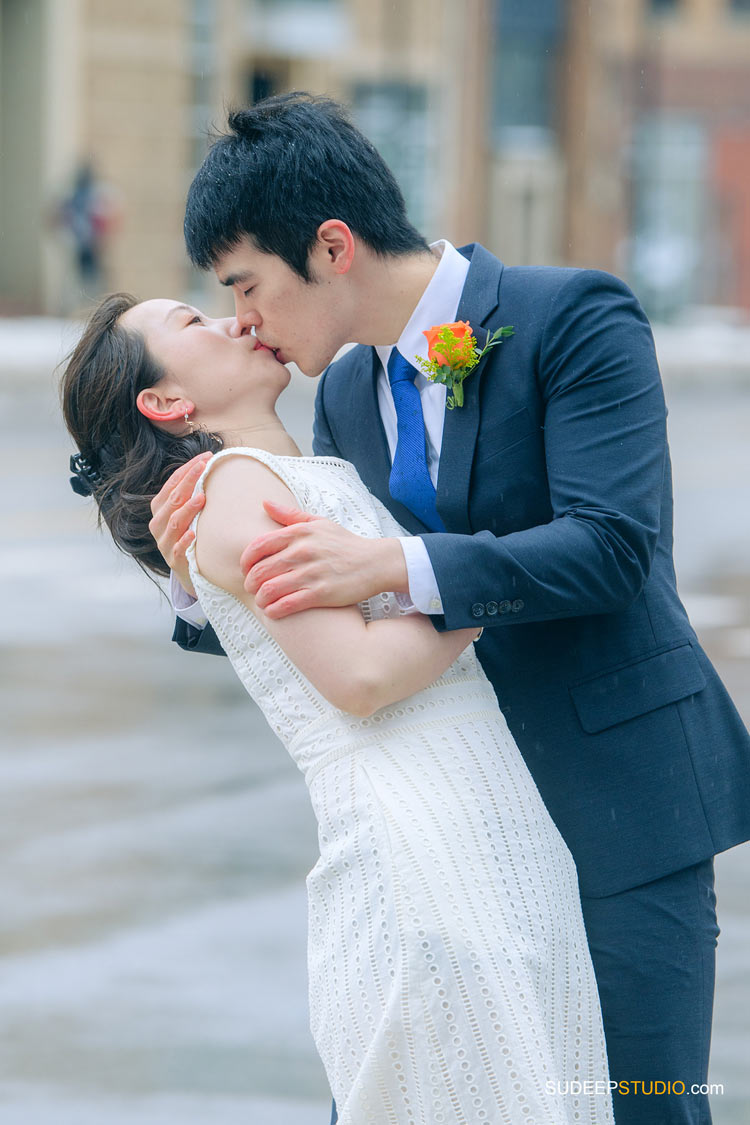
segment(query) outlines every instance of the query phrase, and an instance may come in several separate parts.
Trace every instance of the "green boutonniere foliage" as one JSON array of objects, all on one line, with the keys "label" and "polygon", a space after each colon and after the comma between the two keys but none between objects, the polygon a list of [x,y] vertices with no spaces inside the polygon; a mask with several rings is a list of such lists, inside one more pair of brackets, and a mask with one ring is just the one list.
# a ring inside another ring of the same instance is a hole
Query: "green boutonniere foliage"
[{"label": "green boutonniere foliage", "polygon": [[432,381],[446,385],[450,392],[446,402],[447,409],[464,406],[463,382],[486,354],[494,347],[502,343],[503,339],[514,334],[513,326],[504,326],[492,333],[488,332],[484,347],[480,349],[469,322],[462,321],[432,327],[423,333],[428,340],[428,359],[416,357],[416,362],[425,375]]}]

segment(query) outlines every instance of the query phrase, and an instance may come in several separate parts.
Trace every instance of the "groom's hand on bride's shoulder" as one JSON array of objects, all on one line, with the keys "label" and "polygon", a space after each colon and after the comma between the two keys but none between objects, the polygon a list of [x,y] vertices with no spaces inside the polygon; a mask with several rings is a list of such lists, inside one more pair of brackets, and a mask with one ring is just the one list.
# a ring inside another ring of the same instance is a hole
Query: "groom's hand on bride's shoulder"
[{"label": "groom's hand on bride's shoulder", "polygon": [[242,553],[240,564],[245,577],[245,589],[269,618],[280,619],[306,609],[352,605],[384,591],[407,592],[408,578],[403,552],[397,539],[368,539],[353,533],[326,519],[310,515],[300,510],[264,501],[266,513],[281,527],[255,538]]},{"label": "groom's hand on bride's shoulder", "polygon": [[182,586],[191,596],[195,597],[190,577],[185,553],[194,536],[190,526],[195,516],[205,502],[205,497],[202,493],[193,497],[194,488],[211,454],[203,453],[182,465],[170,476],[151,502],[152,519],[149,524],[149,529],[163,558]]}]

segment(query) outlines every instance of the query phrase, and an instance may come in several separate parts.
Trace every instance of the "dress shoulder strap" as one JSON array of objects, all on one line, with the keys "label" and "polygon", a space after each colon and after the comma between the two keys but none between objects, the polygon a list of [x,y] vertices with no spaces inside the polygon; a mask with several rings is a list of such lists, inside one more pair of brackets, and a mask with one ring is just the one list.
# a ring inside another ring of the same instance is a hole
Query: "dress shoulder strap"
[{"label": "dress shoulder strap", "polygon": [[261,462],[273,472],[291,491],[298,505],[303,509],[305,502],[304,491],[300,486],[300,479],[298,474],[294,472],[294,462],[303,458],[277,456],[261,449],[250,447],[229,447],[218,452],[208,461],[204,470],[197,482],[194,491],[194,495],[204,491],[204,483],[208,475],[222,459],[238,456],[244,457]]}]

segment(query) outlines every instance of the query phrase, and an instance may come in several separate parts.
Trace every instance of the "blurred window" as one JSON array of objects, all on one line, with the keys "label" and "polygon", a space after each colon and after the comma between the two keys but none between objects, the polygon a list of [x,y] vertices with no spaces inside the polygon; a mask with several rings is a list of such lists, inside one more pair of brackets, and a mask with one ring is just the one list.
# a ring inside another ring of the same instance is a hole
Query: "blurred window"
[{"label": "blurred window", "polygon": [[422,85],[403,82],[358,82],[353,89],[352,105],[356,124],[373,143],[395,175],[404,196],[410,221],[420,230],[429,234],[431,229],[432,211],[431,200],[428,190],[428,173],[433,164],[431,150],[431,132],[426,88]]},{"label": "blurred window", "polygon": [[561,52],[565,30],[565,6],[562,0],[527,0],[523,5],[511,0],[496,0],[495,9],[496,30],[494,35],[496,56],[493,68],[493,133],[499,148],[550,147],[558,130],[558,93]]},{"label": "blurred window", "polygon": [[649,6],[651,13],[656,15],[669,14],[678,11],[682,4],[682,0],[649,0]]},{"label": "blurred window", "polygon": [[631,276],[650,313],[658,317],[669,317],[687,304],[699,303],[703,298],[701,283],[710,271],[709,208],[707,176],[710,165],[705,127],[700,121],[679,114],[653,113],[644,116],[636,126],[633,153],[634,229],[630,256]]},{"label": "blurred window", "polygon": [[733,13],[744,15],[750,15],[750,0],[730,0],[730,8]]},{"label": "blurred window", "polygon": [[254,50],[298,58],[331,56],[350,48],[352,41],[350,5],[341,0],[245,0],[245,25],[248,44],[252,44]]},{"label": "blurred window", "polygon": [[191,0],[189,12],[191,63],[191,152],[192,167],[197,168],[201,163],[208,147],[208,134],[214,114],[214,85],[216,73],[216,14],[211,0]]}]

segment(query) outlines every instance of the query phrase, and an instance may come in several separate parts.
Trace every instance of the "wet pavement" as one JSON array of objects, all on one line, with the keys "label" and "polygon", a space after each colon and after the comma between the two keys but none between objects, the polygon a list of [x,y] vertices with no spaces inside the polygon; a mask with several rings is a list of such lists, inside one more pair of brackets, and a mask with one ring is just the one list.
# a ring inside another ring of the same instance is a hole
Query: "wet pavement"
[{"label": "wet pavement", "polygon": [[[2,497],[0,636],[2,743],[0,758],[0,1119],[4,1125],[188,1125],[210,1121],[212,1125],[327,1125],[327,1086],[307,1029],[304,876],[316,858],[315,830],[303,781],[222,659],[183,654],[169,643],[171,611],[158,590],[96,530],[90,503],[71,493],[65,469],[71,448],[58,417],[52,379],[22,365],[0,373],[0,433],[7,471]],[[712,384],[676,379],[667,385],[677,505],[676,556],[680,585],[698,630],[747,722],[750,716],[750,380]],[[740,1125],[750,1119],[750,851],[746,845],[716,860],[721,934],[711,1081],[725,1086],[713,1100],[715,1125]],[[313,384],[299,377],[288,394],[285,418],[302,445],[308,448]]]}]

